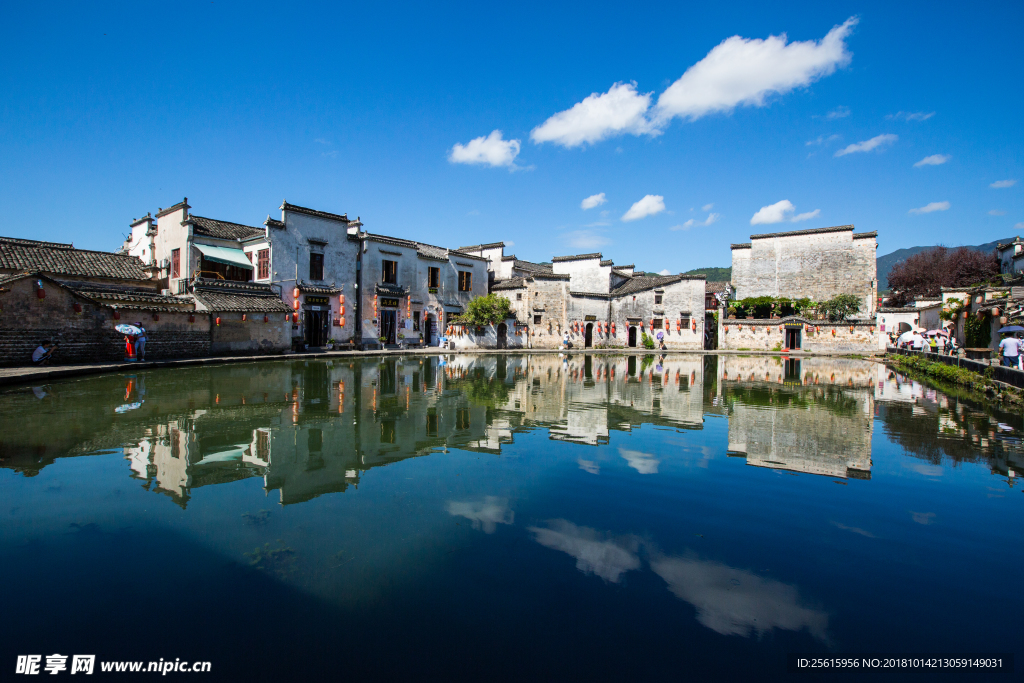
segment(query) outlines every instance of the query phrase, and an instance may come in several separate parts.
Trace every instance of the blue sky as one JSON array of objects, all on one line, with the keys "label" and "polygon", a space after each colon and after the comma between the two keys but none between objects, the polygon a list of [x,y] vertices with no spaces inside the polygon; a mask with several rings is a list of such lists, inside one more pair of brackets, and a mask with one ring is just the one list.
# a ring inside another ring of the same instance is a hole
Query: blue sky
[{"label": "blue sky", "polygon": [[115,249],[132,218],[188,197],[195,213],[258,226],[282,201],[361,216],[368,230],[451,246],[504,239],[521,259],[592,251],[655,272],[730,265],[729,244],[759,233],[847,224],[879,232],[879,255],[915,244],[975,244],[1024,232],[1021,26],[1024,3],[824,3],[516,4],[242,3],[208,1],[175,3],[9,3],[4,9],[9,31],[1,48],[0,195],[7,220],[2,235],[73,242],[82,248]]}]

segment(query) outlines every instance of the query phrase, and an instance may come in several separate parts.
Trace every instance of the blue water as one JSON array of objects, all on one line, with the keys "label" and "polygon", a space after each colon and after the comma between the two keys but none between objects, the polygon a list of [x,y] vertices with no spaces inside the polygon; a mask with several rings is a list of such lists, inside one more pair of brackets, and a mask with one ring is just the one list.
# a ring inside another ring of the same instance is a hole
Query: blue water
[{"label": "blue water", "polygon": [[[18,654],[95,654],[98,660],[208,660],[217,680],[314,676],[354,679],[788,680],[787,653],[1021,653],[1023,420],[962,396],[945,395],[868,361],[684,356],[464,356],[325,361],[284,361],[85,378],[0,392],[0,577],[3,581],[0,668],[11,674]],[[976,673],[931,673],[926,678],[960,680]]]}]

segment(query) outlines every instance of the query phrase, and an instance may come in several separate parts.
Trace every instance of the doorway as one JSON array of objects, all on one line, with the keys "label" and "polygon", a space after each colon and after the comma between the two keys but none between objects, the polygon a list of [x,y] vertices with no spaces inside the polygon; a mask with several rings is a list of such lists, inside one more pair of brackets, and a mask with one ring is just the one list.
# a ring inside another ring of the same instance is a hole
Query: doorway
[{"label": "doorway", "polygon": [[585,348],[591,348],[593,341],[593,323],[587,323],[585,330],[585,338],[584,342]]},{"label": "doorway", "polygon": [[792,350],[801,350],[801,329],[785,329],[786,339],[785,348]]},{"label": "doorway", "polygon": [[320,347],[326,344],[329,331],[329,321],[330,311],[305,310],[304,313],[305,343],[310,347]]},{"label": "doorway", "polygon": [[423,327],[423,332],[424,346],[428,346],[431,344],[432,336],[432,329],[434,322],[433,316],[428,314],[424,316]]},{"label": "doorway", "polygon": [[506,323],[500,323],[497,327],[497,349],[507,349],[507,327]]},{"label": "doorway", "polygon": [[634,326],[630,326],[628,334],[628,347],[637,347],[637,328]]},{"label": "doorway", "polygon": [[380,312],[381,320],[380,336],[385,339],[384,344],[396,344],[397,324],[397,311],[393,310],[384,310]]}]

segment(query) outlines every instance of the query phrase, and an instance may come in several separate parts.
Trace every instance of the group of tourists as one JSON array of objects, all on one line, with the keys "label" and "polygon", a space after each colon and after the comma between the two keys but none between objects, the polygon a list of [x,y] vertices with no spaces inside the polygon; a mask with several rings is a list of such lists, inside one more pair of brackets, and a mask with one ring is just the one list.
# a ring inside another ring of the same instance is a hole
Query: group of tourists
[{"label": "group of tourists", "polygon": [[959,355],[961,348],[954,337],[948,336],[942,331],[925,332],[911,331],[898,336],[894,333],[890,334],[890,343],[897,348],[947,355]]},{"label": "group of tourists", "polygon": [[[125,362],[145,361],[147,334],[141,322],[137,322],[133,325],[119,326],[125,339]],[[57,343],[51,340],[45,340],[32,352],[31,361],[33,366],[44,366],[49,364],[57,347]]]}]

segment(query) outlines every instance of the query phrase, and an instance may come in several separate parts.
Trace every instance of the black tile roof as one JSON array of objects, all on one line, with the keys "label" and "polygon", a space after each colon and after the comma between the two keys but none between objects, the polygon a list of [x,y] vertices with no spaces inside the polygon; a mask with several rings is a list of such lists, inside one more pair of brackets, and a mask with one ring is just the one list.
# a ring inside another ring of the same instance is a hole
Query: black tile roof
[{"label": "black tile roof", "polygon": [[498,248],[502,248],[506,245],[502,242],[493,243],[476,245],[459,247],[458,250],[461,251],[471,251],[487,249]]},{"label": "black tile roof", "polygon": [[737,249],[747,249],[752,248],[752,243],[735,243],[730,245],[730,248],[734,250]]},{"label": "black tile roof", "polygon": [[332,286],[323,286],[304,283],[300,282],[298,285],[300,292],[308,294],[321,295],[328,295],[337,294],[341,292],[340,288]]},{"label": "black tile roof", "polygon": [[578,260],[599,259],[603,258],[601,253],[590,253],[584,254],[553,257],[551,262],[561,262]]},{"label": "black tile roof", "polygon": [[0,237],[0,269],[23,271],[38,271],[55,275],[129,280],[149,280],[144,263],[137,257],[124,254],[76,249],[70,245]]},{"label": "black tile roof", "polygon": [[751,235],[751,239],[759,239],[794,236],[850,231],[854,231],[854,225],[848,225],[801,230]]},{"label": "black tile roof", "polygon": [[375,293],[392,296],[397,296],[401,297],[409,294],[409,289],[394,284],[378,283],[375,286]]},{"label": "black tile roof", "polygon": [[620,285],[616,288],[612,290],[611,295],[615,297],[627,295],[687,280],[705,280],[703,275],[681,275],[657,276],[635,276]]},{"label": "black tile roof", "polygon": [[705,282],[705,291],[708,293],[722,293],[729,284],[728,282]]},{"label": "black tile roof", "polygon": [[271,218],[269,215],[264,222],[266,226],[278,229],[282,229],[285,228],[285,222]]},{"label": "black tile roof", "polygon": [[527,261],[515,260],[513,266],[514,270],[515,269],[531,272],[550,273],[554,272],[551,265],[540,264]]},{"label": "black tile roof", "polygon": [[870,231],[872,232],[858,233],[854,233],[852,236],[853,239],[872,238],[877,237],[877,231]]},{"label": "black tile roof", "polygon": [[329,220],[337,221],[346,223],[350,222],[346,214],[341,215],[312,209],[287,203],[285,200],[279,209],[308,215]]},{"label": "black tile roof", "polygon": [[491,287],[492,291],[511,290],[525,288],[526,286],[526,278],[522,277],[515,277],[497,282]]},{"label": "black tile roof", "polygon": [[183,201],[165,209],[159,209],[155,217],[160,218],[173,212],[179,209],[184,209],[187,211],[190,207],[187,203],[187,198],[184,198]]},{"label": "black tile roof", "polygon": [[192,223],[194,234],[223,239],[242,240],[265,235],[264,229],[192,215],[183,223]]},{"label": "black tile roof", "polygon": [[202,279],[197,279],[193,288],[193,296],[209,310],[215,312],[291,312],[291,310],[271,288],[269,284],[247,283]]},{"label": "black tile roof", "polygon": [[600,266],[612,266],[613,264],[613,260],[609,259],[610,260],[606,260],[600,261]]}]

